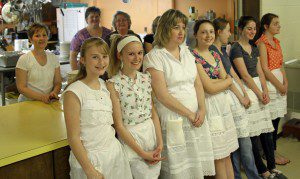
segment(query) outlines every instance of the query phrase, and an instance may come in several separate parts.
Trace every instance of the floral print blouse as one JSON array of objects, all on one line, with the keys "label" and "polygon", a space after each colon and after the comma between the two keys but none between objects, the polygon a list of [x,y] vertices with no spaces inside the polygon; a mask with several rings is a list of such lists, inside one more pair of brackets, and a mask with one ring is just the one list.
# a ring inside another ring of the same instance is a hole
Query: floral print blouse
[{"label": "floral print blouse", "polygon": [[216,62],[216,65],[214,66],[210,64],[195,50],[191,50],[192,54],[194,55],[196,64],[202,64],[203,67],[206,72],[211,79],[218,79],[220,76],[220,62],[221,58],[219,54],[217,52],[210,50],[210,51],[214,58]]},{"label": "floral print blouse", "polygon": [[114,83],[114,87],[119,94],[120,103],[121,107],[123,122],[126,125],[135,125],[143,122],[149,119],[151,119],[152,115],[152,105],[151,94],[152,90],[151,85],[151,77],[149,73],[145,73],[137,72],[137,76],[136,80],[134,80],[125,75],[124,76],[120,70],[117,75],[113,76],[109,81]]}]

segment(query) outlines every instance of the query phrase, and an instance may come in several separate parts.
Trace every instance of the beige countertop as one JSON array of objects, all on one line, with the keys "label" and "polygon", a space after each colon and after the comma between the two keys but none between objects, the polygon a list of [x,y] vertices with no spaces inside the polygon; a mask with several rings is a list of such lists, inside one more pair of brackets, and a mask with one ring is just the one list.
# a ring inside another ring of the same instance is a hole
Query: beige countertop
[{"label": "beige countertop", "polygon": [[58,102],[47,104],[37,101],[29,101],[0,107],[0,167],[16,162],[51,151],[68,145],[66,138],[67,138],[64,118],[61,104]]}]

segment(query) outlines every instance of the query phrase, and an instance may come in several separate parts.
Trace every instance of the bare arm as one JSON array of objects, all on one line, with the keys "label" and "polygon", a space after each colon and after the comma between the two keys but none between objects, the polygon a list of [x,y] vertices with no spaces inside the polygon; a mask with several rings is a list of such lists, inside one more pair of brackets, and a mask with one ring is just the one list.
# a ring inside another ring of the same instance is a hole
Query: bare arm
[{"label": "bare arm", "polygon": [[269,69],[268,67],[267,50],[265,44],[264,45],[261,41],[258,45],[259,50],[260,54],[260,60],[262,69],[267,80],[271,82],[276,88],[276,89],[282,93],[286,93],[286,90],[284,86],[273,74]]},{"label": "bare arm", "polygon": [[235,81],[236,83],[237,81],[237,83],[241,89],[242,91],[244,96],[248,96],[248,95],[241,80],[240,79],[233,68],[234,67],[231,67],[230,72],[230,73]]},{"label": "bare arm", "polygon": [[257,70],[257,74],[258,73],[261,84],[261,86],[263,91],[262,96],[263,94],[263,101],[262,99],[263,104],[265,104],[269,103],[270,99],[269,97],[268,90],[265,77],[260,64],[260,60],[258,58],[257,68],[256,66]]},{"label": "bare arm", "polygon": [[257,73],[258,73],[262,88],[264,92],[268,92],[268,88],[267,88],[265,76],[261,67],[261,64],[259,58],[258,61],[256,68],[257,68]]},{"label": "bare arm", "polygon": [[70,51],[70,60],[69,58],[71,67],[72,70],[77,70],[78,69],[78,65],[77,56],[79,52],[75,51]]},{"label": "bare arm", "polygon": [[205,92],[206,92],[210,94],[215,94],[225,90],[226,89],[232,84],[232,80],[230,78],[226,78],[226,80],[220,80],[214,81],[211,79],[210,78],[203,68],[204,67],[200,64],[196,64],[197,68],[201,81],[202,81]]},{"label": "bare arm", "polygon": [[202,83],[198,74],[197,74],[194,85],[195,87],[197,97],[198,105],[198,116],[197,114],[198,119],[198,121],[196,117],[196,122],[195,120],[194,124],[196,127],[201,126],[204,121],[206,110],[205,102],[205,98],[204,91]]},{"label": "bare arm", "polygon": [[[160,121],[155,107],[153,101],[152,103],[152,118],[155,129],[157,142],[157,147],[159,151],[159,153],[162,151],[163,147],[163,142],[161,128]],[[153,93],[152,97],[154,95]]]},{"label": "bare arm", "polygon": [[133,150],[141,157],[146,160],[153,161],[155,160],[154,156],[154,151],[147,152],[142,149],[136,142],[135,140],[130,133],[126,128],[123,123],[121,108],[120,101],[118,93],[115,89],[114,87],[114,83],[110,82],[107,82],[107,88],[110,92],[110,94],[113,106],[113,114],[114,126],[118,134],[127,145]]},{"label": "bare arm", "polygon": [[55,98],[59,99],[58,98],[58,95],[61,89],[62,85],[62,79],[60,69],[60,67],[57,67],[55,70],[53,85],[54,86],[52,92],[50,93],[50,97]]},{"label": "bare arm", "polygon": [[80,102],[77,96],[72,92],[69,91],[65,93],[65,94],[63,103],[65,120],[67,132],[67,139],[72,151],[74,154],[77,160],[88,177],[89,178],[93,176],[94,177],[103,175],[96,170],[90,161],[87,155],[87,153],[80,139]]},{"label": "bare arm", "polygon": [[156,70],[152,68],[148,68],[147,71],[151,74],[152,80],[152,87],[155,95],[158,100],[159,101],[165,106],[172,111],[181,115],[188,118],[191,122],[193,122],[195,118],[195,114],[178,101],[178,100],[171,95],[169,94],[164,76],[163,72]]},{"label": "bare arm", "polygon": [[280,69],[282,73],[283,77],[283,83],[285,87],[286,91],[286,93],[281,95],[286,95],[288,90],[288,80],[286,76],[285,69],[284,71],[284,67],[283,65],[281,69]]},{"label": "bare arm", "polygon": [[240,79],[236,73],[235,72],[233,68],[231,66],[230,73],[234,79],[235,81],[239,86],[242,91],[242,93],[238,90],[236,85],[234,84],[232,85],[230,89],[236,96],[239,100],[242,105],[246,108],[248,108],[250,106],[250,102],[251,103],[247,93]]},{"label": "bare arm", "polygon": [[34,91],[31,89],[27,87],[27,74],[28,72],[19,68],[16,68],[16,81],[17,87],[19,92],[25,96],[31,99],[46,102],[44,103],[49,103],[49,94],[45,94]]}]

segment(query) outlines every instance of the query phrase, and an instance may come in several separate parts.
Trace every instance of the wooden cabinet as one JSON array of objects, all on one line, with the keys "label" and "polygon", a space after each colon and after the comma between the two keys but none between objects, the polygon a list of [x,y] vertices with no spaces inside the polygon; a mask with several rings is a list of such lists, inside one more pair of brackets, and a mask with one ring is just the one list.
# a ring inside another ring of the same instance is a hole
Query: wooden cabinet
[{"label": "wooden cabinet", "polygon": [[30,158],[14,163],[1,167],[0,168],[0,178],[11,179],[66,179],[70,179],[69,175],[70,169],[68,160],[70,151],[70,149],[68,146],[52,151]]}]

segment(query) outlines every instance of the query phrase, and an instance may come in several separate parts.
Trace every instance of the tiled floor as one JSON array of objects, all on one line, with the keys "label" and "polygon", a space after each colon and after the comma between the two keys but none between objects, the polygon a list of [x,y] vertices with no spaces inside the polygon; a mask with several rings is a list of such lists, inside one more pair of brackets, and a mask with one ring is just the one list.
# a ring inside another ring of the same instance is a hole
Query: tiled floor
[{"label": "tiled floor", "polygon": [[[278,141],[277,147],[278,147],[277,151],[282,155],[290,159],[292,161],[288,164],[283,166],[277,165],[276,168],[281,171],[290,179],[300,179],[300,141],[294,138],[279,138]],[[247,179],[247,178],[243,172],[242,177],[243,175],[243,179]]]}]

